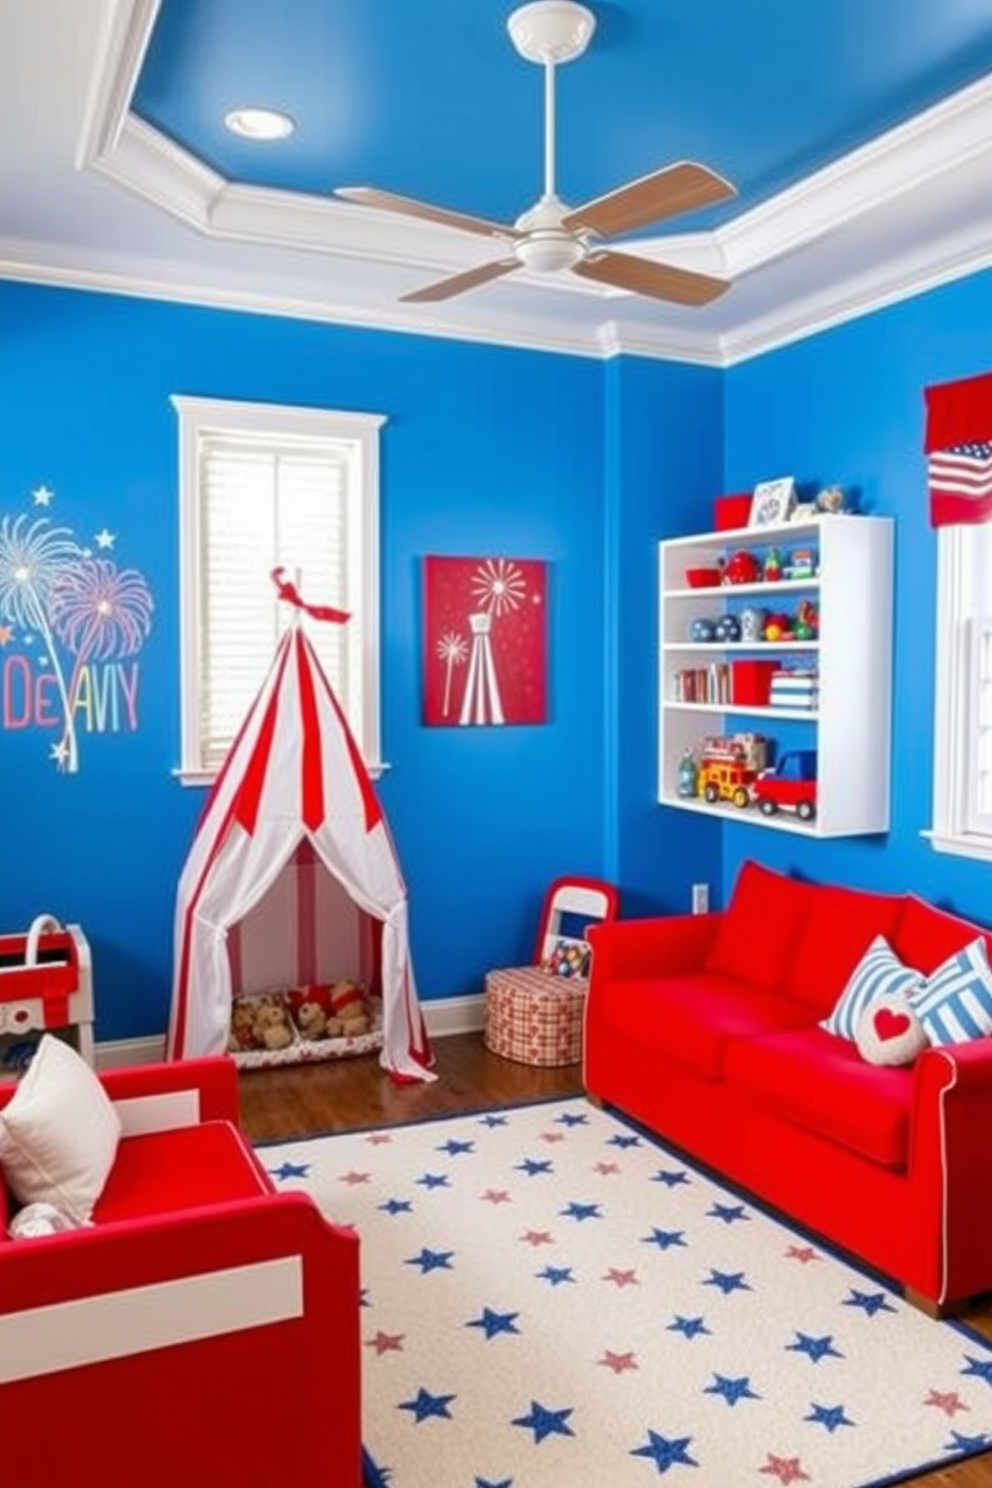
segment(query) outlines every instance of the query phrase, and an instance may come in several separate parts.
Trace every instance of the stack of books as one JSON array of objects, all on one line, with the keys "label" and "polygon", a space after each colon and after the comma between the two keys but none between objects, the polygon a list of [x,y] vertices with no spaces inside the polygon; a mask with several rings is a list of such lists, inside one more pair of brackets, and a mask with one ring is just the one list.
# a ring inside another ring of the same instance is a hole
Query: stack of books
[{"label": "stack of books", "polygon": [[703,704],[717,704],[730,702],[731,696],[730,669],[727,663],[711,663],[708,667],[680,669],[674,676],[675,701]]},{"label": "stack of books", "polygon": [[815,668],[799,669],[801,668],[775,670],[771,680],[770,699],[771,706],[795,710],[814,711],[818,708],[818,673]]}]

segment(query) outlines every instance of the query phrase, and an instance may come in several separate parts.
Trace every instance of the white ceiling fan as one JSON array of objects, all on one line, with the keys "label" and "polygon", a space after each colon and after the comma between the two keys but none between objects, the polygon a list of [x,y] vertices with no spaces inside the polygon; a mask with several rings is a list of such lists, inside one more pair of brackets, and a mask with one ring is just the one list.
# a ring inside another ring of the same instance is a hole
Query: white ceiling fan
[{"label": "white ceiling fan", "polygon": [[682,161],[634,180],[575,209],[560,201],[555,188],[555,78],[557,66],[583,55],[596,25],[592,11],[573,0],[534,0],[514,11],[506,24],[519,55],[545,67],[544,191],[540,199],[510,226],[367,186],[340,188],[333,194],[350,202],[410,216],[505,242],[506,251],[498,258],[400,297],[407,302],[442,301],[523,268],[539,273],[568,271],[590,280],[657,299],[693,306],[705,304],[729,289],[728,280],[618,252],[602,241],[693,209],[713,205],[737,194],[732,184],[702,164]]}]

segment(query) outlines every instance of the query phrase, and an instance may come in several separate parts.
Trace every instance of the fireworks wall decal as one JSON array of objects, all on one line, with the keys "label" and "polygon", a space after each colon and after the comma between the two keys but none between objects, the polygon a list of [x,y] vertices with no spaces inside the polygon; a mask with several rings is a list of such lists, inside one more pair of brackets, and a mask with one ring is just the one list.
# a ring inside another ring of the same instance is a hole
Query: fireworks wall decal
[{"label": "fireworks wall decal", "polygon": [[[139,663],[134,659],[150,632],[154,602],[144,577],[136,569],[121,569],[109,558],[94,558],[88,545],[79,541],[70,528],[53,523],[49,517],[23,513],[0,516],[0,729],[34,728],[59,732],[49,754],[58,768],[72,774],[79,769],[79,735],[134,732],[138,722]],[[55,493],[43,484],[33,494],[34,505],[49,509]],[[105,526],[94,540],[99,548],[112,548],[116,538]]]},{"label": "fireworks wall decal", "polygon": [[540,560],[430,557],[424,560],[424,723],[457,726],[546,722],[546,564]]}]

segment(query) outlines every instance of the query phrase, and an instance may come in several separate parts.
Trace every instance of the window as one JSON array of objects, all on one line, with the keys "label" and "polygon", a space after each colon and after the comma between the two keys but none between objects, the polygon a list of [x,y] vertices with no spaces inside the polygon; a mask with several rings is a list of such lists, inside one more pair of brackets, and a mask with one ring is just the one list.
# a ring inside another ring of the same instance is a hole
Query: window
[{"label": "window", "polygon": [[940,527],[938,534],[938,601],[934,801],[932,843],[939,850],[992,859],[992,523]]},{"label": "window", "polygon": [[281,565],[308,603],[330,605],[351,612],[347,625],[303,621],[371,772],[379,769],[378,431],[384,416],[202,399],[176,396],[180,441],[180,557],[182,760],[179,774],[185,783],[202,783],[215,775],[264,679],[278,640],[293,618],[293,607],[279,601],[270,574]]}]

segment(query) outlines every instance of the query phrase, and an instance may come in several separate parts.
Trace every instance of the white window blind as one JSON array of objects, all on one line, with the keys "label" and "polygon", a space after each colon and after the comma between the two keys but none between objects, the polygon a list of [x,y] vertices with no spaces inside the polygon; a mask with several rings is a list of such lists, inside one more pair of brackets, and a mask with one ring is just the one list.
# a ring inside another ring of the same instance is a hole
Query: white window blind
[{"label": "white window blind", "polygon": [[927,834],[938,849],[973,857],[992,858],[992,527],[988,524],[943,527],[938,531],[938,607],[936,633],[936,705],[934,771],[934,817],[932,830]]},{"label": "white window blind", "polygon": [[[338,451],[295,449],[287,443],[277,450],[225,436],[205,437],[201,443],[200,466],[203,535],[200,603],[203,620],[203,658],[199,707],[203,762],[208,769],[220,765],[261,683],[280,635],[291,621],[292,610],[278,601],[269,574],[281,565],[309,599],[348,608],[346,505],[347,468]],[[348,713],[361,712],[350,692],[345,629],[335,624],[315,624],[308,630],[325,672]]]},{"label": "white window blind", "polygon": [[222,763],[267,672],[279,638],[295,612],[279,598],[269,575],[280,566],[309,602],[344,609],[352,616],[346,625],[304,620],[305,627],[371,769],[378,768],[378,499],[376,431],[383,420],[376,415],[358,415],[175,398],[180,415],[182,539],[183,690],[183,779],[209,778]]},{"label": "white window blind", "polygon": [[969,832],[985,835],[992,843],[992,617],[986,614],[974,620],[970,626],[971,673],[970,704],[972,716],[969,721],[966,763],[967,778],[966,795],[966,827]]}]

